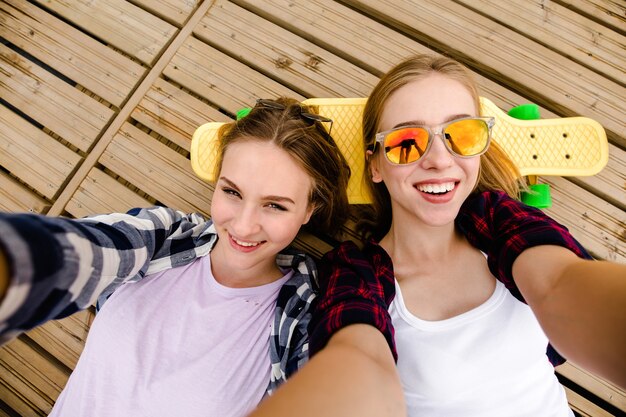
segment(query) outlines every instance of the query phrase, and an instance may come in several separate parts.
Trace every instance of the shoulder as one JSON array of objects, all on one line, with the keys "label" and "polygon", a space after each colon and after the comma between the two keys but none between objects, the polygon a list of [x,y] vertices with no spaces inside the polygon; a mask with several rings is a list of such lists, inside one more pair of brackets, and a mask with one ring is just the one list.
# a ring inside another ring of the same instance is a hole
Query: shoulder
[{"label": "shoulder", "polygon": [[360,245],[350,240],[342,242],[324,255],[322,259],[325,261],[342,259],[347,260],[354,259],[352,260],[366,259],[370,257],[375,253],[383,249],[373,240],[368,241]]},{"label": "shoulder", "polygon": [[539,209],[525,204],[509,196],[505,192],[492,190],[471,195],[463,204],[456,219],[456,224],[468,237],[474,234],[478,234],[494,236],[507,231],[516,231],[538,227],[568,231],[564,226],[560,224]]},{"label": "shoulder", "polygon": [[541,212],[537,209],[526,205],[520,201],[512,198],[502,191],[494,190],[490,190],[470,195],[463,204],[460,211],[460,215],[494,216],[497,212],[506,211],[516,212],[520,211]]},{"label": "shoulder", "polygon": [[391,259],[385,250],[374,240],[370,239],[360,246],[352,241],[345,241],[330,251],[326,253],[322,259],[322,266],[335,265],[350,265],[354,267],[364,267],[376,269],[381,266],[391,265]]},{"label": "shoulder", "polygon": [[317,278],[318,272],[315,260],[307,254],[292,247],[287,247],[280,252],[276,258],[276,262],[279,267],[283,269],[291,269],[293,272],[292,276],[283,285],[279,293],[277,303],[278,306],[285,305],[295,302],[302,302],[307,305],[311,304],[317,291]]},{"label": "shoulder", "polygon": [[287,247],[278,253],[276,257],[276,262],[278,266],[284,269],[291,269],[295,272],[292,278],[294,277],[300,278],[305,280],[316,279],[317,273],[317,268],[315,260],[309,255],[299,250],[292,247]]}]

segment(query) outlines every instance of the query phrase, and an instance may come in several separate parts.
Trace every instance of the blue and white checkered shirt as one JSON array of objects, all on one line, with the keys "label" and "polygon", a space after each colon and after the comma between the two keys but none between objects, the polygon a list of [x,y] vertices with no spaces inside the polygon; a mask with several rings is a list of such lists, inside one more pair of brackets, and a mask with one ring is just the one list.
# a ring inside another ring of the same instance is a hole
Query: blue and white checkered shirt
[{"label": "blue and white checkered shirt", "polygon": [[[146,209],[134,209],[125,214],[108,214],[75,220],[30,214],[12,214],[0,213],[0,244],[7,257],[11,274],[10,285],[0,307],[0,343],[6,342],[21,333],[50,320],[62,318],[87,308],[95,302],[101,303],[123,283],[140,280],[147,275],[184,265],[210,253],[217,239],[214,225],[198,214],[186,214],[163,206]],[[279,293],[270,335],[270,354],[271,368],[268,395],[308,360],[308,341],[307,326],[310,320],[315,293],[316,268],[313,259],[288,247],[277,256],[278,267],[294,269],[294,275],[284,284]]]}]

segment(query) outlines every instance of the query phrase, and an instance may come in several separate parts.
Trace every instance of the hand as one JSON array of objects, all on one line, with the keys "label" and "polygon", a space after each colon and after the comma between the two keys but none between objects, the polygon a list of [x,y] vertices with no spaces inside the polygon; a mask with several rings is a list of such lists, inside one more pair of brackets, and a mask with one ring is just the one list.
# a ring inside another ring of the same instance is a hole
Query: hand
[{"label": "hand", "polygon": [[406,417],[405,403],[400,380],[386,341],[380,332],[372,326],[361,324],[354,324],[342,328],[333,335],[325,349],[313,358],[271,396],[264,400],[250,417],[272,417],[297,415],[301,417],[312,416]]}]

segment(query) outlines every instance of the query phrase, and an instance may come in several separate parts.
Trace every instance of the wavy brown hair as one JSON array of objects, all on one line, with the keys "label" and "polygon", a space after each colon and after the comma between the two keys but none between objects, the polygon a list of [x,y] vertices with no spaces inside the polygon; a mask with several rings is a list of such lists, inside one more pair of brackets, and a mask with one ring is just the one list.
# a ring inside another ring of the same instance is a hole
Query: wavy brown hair
[{"label": "wavy brown hair", "polygon": [[[480,109],[478,88],[470,71],[460,63],[447,57],[426,54],[413,56],[401,62],[383,76],[373,90],[365,106],[363,117],[363,126],[364,150],[375,142],[375,136],[380,127],[380,119],[387,101],[392,94],[405,85],[434,73],[443,75],[459,82],[466,87],[473,97],[476,108]],[[481,155],[479,176],[474,192],[497,189],[503,191],[514,198],[519,198],[520,186],[518,169],[500,146],[492,140],[487,152]],[[391,201],[389,193],[384,183],[374,183],[370,175],[370,158],[366,157],[363,181],[373,200],[371,207],[361,209],[357,230],[363,238],[372,238],[379,240],[390,230],[392,218]]]},{"label": "wavy brown hair", "polygon": [[307,225],[312,231],[335,235],[348,217],[349,209],[347,187],[350,176],[349,165],[333,139],[321,123],[302,116],[303,113],[314,113],[314,109],[304,105],[291,98],[282,97],[271,101],[277,108],[260,105],[256,105],[248,115],[235,122],[225,124],[219,131],[219,148],[216,166],[216,174],[220,172],[225,151],[233,143],[245,141],[255,141],[270,142],[289,154],[294,160],[310,177],[313,184],[308,201],[313,207],[313,213]]}]

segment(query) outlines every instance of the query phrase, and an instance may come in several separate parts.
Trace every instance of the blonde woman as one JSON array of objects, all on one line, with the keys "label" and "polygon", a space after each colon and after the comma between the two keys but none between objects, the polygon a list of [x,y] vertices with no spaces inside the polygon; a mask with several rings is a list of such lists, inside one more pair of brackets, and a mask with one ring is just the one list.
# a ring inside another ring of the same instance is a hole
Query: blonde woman
[{"label": "blonde woman", "polygon": [[[489,136],[494,119],[481,116],[477,88],[468,71],[456,61],[442,57],[423,55],[410,58],[390,70],[375,87],[365,106],[363,128],[367,159],[364,182],[369,186],[374,203],[360,224],[366,242],[362,249],[348,241],[324,257],[320,270],[321,298],[310,326],[312,355],[332,349],[335,338],[356,325],[379,330],[395,356],[408,411],[410,416],[573,416],[553,368],[566,357],[621,386],[626,386],[626,265],[589,260],[590,256],[565,228],[541,212],[518,202],[517,169]],[[337,397],[351,388],[336,389]]]}]

